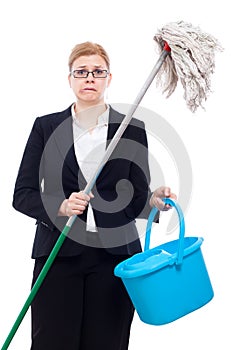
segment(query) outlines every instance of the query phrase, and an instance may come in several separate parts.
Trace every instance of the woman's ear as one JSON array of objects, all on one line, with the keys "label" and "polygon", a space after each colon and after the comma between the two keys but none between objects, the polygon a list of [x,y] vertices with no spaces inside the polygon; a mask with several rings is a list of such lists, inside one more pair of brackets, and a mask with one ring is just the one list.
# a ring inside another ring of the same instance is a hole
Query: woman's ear
[{"label": "woman's ear", "polygon": [[109,72],[108,79],[107,87],[109,87],[110,84],[112,79],[112,74],[110,73]]},{"label": "woman's ear", "polygon": [[71,73],[69,73],[68,78],[68,80],[70,88],[71,88]]}]

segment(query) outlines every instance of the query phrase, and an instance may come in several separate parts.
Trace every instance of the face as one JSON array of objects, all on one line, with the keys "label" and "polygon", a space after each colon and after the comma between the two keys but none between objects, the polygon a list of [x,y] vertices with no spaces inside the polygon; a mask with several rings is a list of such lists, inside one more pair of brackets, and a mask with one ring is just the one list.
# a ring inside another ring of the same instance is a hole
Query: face
[{"label": "face", "polygon": [[[111,74],[108,74],[106,78],[97,78],[93,77],[93,74],[89,73],[88,78],[74,78],[72,74],[69,75],[69,83],[77,99],[77,102],[92,106],[98,104],[104,104],[104,94],[106,89],[109,85],[111,81]],[[91,55],[89,56],[82,56],[75,60],[72,67],[72,71],[77,70],[94,71],[98,69],[103,70],[108,70],[105,61],[101,56],[97,55]]]}]

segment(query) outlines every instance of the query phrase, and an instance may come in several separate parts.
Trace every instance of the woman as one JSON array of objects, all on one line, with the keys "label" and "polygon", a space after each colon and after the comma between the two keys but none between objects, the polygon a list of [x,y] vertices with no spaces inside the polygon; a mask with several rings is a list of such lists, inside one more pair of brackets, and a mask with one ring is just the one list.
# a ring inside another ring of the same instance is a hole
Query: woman
[{"label": "woman", "polygon": [[37,226],[32,255],[35,262],[32,285],[34,284],[49,254],[69,217],[78,216],[32,304],[32,350],[127,350],[134,309],[120,279],[114,276],[114,266],[131,255],[141,251],[140,243],[135,224],[135,218],[147,218],[151,207],[155,206],[160,210],[168,210],[169,206],[163,204],[162,197],[176,197],[168,187],[162,186],[152,193],[149,187],[150,179],[148,161],[147,139],[143,122],[133,118],[107,163],[101,171],[91,192],[87,195],[83,190],[101,161],[106,148],[120,125],[124,116],[105,103],[105,92],[111,82],[109,57],[102,46],[89,42],[74,46],[69,58],[69,83],[77,100],[67,110],[36,118],[27,143],[19,170],[15,186],[13,205],[16,210],[36,219]]}]

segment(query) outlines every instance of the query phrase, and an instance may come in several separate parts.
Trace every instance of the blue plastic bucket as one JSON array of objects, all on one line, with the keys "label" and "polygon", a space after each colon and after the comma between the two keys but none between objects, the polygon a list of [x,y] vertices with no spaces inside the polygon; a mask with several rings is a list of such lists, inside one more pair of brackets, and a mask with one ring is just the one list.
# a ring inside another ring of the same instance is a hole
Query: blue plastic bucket
[{"label": "blue plastic bucket", "polygon": [[164,201],[172,206],[176,209],[179,219],[179,224],[180,228],[179,239],[160,245],[153,249],[149,249],[152,222],[157,212],[156,208],[152,208],[147,225],[144,252],[139,253],[122,262],[116,266],[114,271],[115,275],[121,278],[138,314],[141,320],[146,323],[154,325],[161,325],[169,323],[207,304],[214,296],[213,290],[204,260],[201,250],[201,245],[204,239],[200,237],[184,237],[185,233],[185,229],[184,218],[180,207],[175,201],[166,198]]}]

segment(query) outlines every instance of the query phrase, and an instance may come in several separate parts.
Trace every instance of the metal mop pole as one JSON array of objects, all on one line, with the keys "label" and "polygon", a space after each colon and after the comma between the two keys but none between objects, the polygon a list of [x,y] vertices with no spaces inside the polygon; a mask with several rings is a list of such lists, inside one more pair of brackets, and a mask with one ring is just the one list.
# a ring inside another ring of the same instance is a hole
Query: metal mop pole
[{"label": "metal mop pole", "polygon": [[[161,54],[153,69],[147,79],[142,88],[131,107],[129,111],[126,115],[121,124],[110,143],[100,164],[89,182],[84,189],[84,193],[89,194],[93,187],[102,169],[108,160],[128,125],[133,115],[145,94],[152,82],[162,65],[167,56],[170,52],[169,46],[165,43],[164,49]],[[72,226],[75,221],[77,216],[73,214],[68,220],[48,258],[35,283],[11,330],[4,343],[1,350],[6,350],[9,346],[26,313],[37,293],[49,270],[60,249]]]}]

